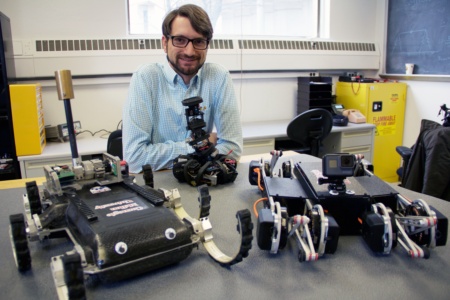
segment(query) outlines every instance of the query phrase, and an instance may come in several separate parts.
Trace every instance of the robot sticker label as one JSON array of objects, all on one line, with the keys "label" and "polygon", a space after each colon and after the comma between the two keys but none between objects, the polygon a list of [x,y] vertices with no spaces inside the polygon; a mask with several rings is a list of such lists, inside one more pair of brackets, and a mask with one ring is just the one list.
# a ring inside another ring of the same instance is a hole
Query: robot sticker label
[{"label": "robot sticker label", "polygon": [[125,199],[118,201],[109,203],[102,205],[97,205],[95,206],[95,210],[106,210],[106,217],[115,217],[119,215],[125,214],[138,211],[141,211],[148,208],[137,201],[136,201],[132,199]]},{"label": "robot sticker label", "polygon": [[109,187],[105,186],[94,186],[96,187],[92,187],[90,190],[91,193],[94,194],[100,193],[112,191],[111,190]]}]

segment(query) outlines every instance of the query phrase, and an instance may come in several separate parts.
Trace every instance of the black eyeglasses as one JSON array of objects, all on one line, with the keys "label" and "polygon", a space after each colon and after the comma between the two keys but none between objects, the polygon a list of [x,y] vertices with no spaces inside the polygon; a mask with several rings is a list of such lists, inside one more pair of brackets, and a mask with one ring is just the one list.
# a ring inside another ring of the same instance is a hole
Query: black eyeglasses
[{"label": "black eyeglasses", "polygon": [[193,39],[189,39],[183,36],[175,36],[167,35],[172,41],[173,46],[180,48],[184,48],[189,44],[187,43],[191,42],[194,48],[198,50],[206,50],[209,44],[209,40],[200,38]]}]

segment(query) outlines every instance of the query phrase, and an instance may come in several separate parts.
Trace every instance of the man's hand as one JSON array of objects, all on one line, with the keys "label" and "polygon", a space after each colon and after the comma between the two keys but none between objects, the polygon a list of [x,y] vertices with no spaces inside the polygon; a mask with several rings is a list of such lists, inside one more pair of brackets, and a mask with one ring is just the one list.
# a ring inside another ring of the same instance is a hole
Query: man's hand
[{"label": "man's hand", "polygon": [[209,134],[211,135],[210,136],[208,140],[213,144],[216,145],[217,143],[217,133],[213,132]]}]

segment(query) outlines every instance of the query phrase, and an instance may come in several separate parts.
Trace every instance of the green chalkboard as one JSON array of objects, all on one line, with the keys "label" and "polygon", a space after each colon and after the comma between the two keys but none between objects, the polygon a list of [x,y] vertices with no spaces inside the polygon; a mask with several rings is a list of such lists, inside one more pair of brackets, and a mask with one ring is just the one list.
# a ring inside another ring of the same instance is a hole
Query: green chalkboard
[{"label": "green chalkboard", "polygon": [[450,0],[390,0],[388,11],[387,51],[386,60],[386,72],[389,74],[405,74],[405,63],[415,63],[414,74],[446,75],[450,75]]}]

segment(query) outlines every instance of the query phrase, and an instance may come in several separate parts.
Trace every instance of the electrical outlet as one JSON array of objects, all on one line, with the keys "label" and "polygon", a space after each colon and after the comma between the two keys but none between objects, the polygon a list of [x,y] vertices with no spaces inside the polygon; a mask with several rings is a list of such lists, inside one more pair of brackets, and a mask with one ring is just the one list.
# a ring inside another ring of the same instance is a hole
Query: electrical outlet
[{"label": "electrical outlet", "polygon": [[80,132],[82,128],[81,126],[81,122],[79,121],[74,121],[74,129],[76,133],[79,133]]}]

